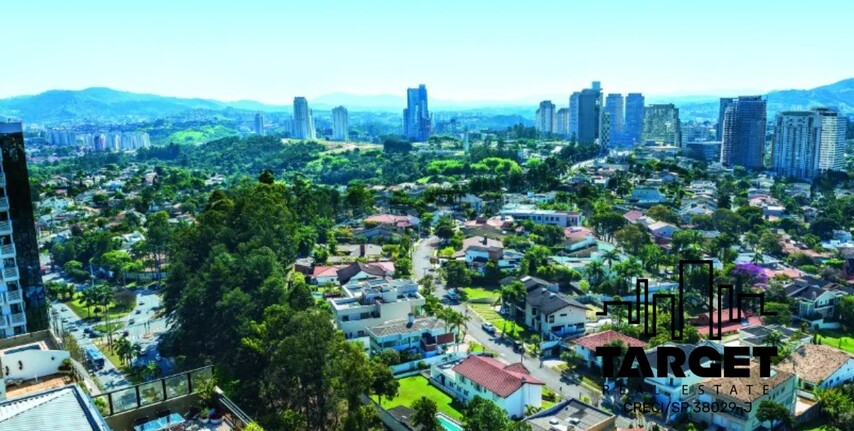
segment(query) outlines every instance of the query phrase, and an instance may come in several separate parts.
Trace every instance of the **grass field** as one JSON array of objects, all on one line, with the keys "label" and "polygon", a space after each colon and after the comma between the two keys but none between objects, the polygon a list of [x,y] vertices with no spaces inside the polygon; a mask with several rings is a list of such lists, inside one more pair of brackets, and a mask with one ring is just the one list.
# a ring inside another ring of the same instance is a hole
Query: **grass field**
[{"label": "grass field", "polygon": [[839,330],[824,329],[819,331],[821,344],[826,345],[844,350],[850,353],[854,353],[854,338],[852,335]]},{"label": "grass field", "polygon": [[416,400],[422,397],[426,397],[436,402],[439,411],[457,420],[462,420],[462,415],[460,411],[462,407],[446,394],[430,384],[428,380],[422,376],[418,375],[404,378],[399,380],[400,385],[397,397],[391,400],[382,399],[382,406],[387,409],[402,405],[410,408]]},{"label": "grass field", "polygon": [[494,302],[499,299],[500,295],[496,290],[491,290],[479,287],[467,287],[460,289],[465,297],[467,301],[478,300],[490,300]]},{"label": "grass field", "polygon": [[117,310],[114,303],[109,303],[109,317],[108,319],[101,313],[95,313],[95,308],[102,308],[99,306],[95,306],[88,308],[83,304],[81,295],[78,291],[72,301],[67,301],[66,303],[77,316],[82,319],[109,320],[112,321],[121,319],[127,316],[132,310]]},{"label": "grass field", "polygon": [[517,334],[524,339],[531,334],[526,328],[510,320],[507,320],[496,311],[492,305],[488,304],[469,304],[468,306],[481,317],[481,319],[493,324],[498,331],[505,332],[508,334]]}]

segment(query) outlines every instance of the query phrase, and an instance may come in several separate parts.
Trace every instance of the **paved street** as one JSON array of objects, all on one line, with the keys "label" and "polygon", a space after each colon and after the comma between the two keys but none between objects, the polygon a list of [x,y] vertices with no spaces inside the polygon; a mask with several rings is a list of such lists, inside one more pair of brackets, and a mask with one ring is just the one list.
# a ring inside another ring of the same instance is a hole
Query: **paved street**
[{"label": "paved street", "polygon": [[[166,319],[162,317],[154,319],[155,311],[161,304],[160,295],[140,288],[137,292],[137,303],[134,309],[122,322],[124,326],[118,332],[128,330],[131,343],[137,343],[141,346],[143,354],[138,360],[139,365],[143,365],[155,359],[159,337],[166,329]],[[91,328],[95,325],[78,318],[68,306],[63,303],[54,303],[53,308],[57,313],[61,323],[59,329],[69,332],[74,335],[82,350],[94,345],[93,340],[84,332],[87,327]],[[131,384],[114,366],[110,361],[106,360],[103,370],[91,372],[92,376],[100,382],[105,391],[111,391]],[[165,376],[170,372],[171,364],[167,359],[161,358],[159,364]]]}]

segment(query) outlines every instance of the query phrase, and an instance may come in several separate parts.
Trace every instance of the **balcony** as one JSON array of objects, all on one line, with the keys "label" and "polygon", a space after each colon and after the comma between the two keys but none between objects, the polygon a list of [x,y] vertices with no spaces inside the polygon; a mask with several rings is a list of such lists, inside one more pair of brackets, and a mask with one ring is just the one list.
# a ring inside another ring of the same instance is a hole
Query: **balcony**
[{"label": "balcony", "polygon": [[14,244],[7,244],[0,246],[0,256],[5,257],[14,257],[16,253],[16,250]]},{"label": "balcony", "polygon": [[22,296],[20,288],[16,290],[10,290],[6,293],[7,297],[7,301],[10,303],[20,301],[22,300]]},{"label": "balcony", "polygon": [[18,269],[17,267],[13,266],[11,267],[7,267],[3,269],[3,276],[6,281],[12,281],[17,280],[19,276]]},{"label": "balcony", "polygon": [[[155,417],[157,413],[166,410],[183,415],[198,406],[199,400],[198,391],[212,376],[212,370],[210,366],[181,373],[133,386],[94,396],[94,401],[109,426],[113,429],[133,429],[136,422],[141,418]],[[245,428],[253,420],[217,388],[213,407],[222,415],[223,423],[215,428],[221,430],[237,430]]]},{"label": "balcony", "polygon": [[9,209],[9,205],[8,198],[6,197],[0,197],[0,210],[4,210],[4,211]]},{"label": "balcony", "polygon": [[0,234],[8,234],[12,233],[12,224],[8,221],[0,221]]},{"label": "balcony", "polygon": [[13,326],[26,323],[26,320],[25,315],[22,311],[18,313],[12,313],[10,317],[10,320]]}]

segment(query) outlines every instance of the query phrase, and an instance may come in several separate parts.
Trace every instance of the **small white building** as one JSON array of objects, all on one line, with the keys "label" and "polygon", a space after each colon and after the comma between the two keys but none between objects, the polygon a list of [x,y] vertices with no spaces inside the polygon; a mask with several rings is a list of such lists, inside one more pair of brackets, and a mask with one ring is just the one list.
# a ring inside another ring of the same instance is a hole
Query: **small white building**
[{"label": "small white building", "polygon": [[505,364],[491,357],[472,355],[463,360],[456,363],[444,363],[431,366],[431,381],[445,388],[457,397],[467,402],[477,396],[494,402],[506,412],[512,418],[519,419],[524,417],[527,406],[533,406],[538,408],[542,407],[542,387],[544,383],[532,376],[523,363]]}]

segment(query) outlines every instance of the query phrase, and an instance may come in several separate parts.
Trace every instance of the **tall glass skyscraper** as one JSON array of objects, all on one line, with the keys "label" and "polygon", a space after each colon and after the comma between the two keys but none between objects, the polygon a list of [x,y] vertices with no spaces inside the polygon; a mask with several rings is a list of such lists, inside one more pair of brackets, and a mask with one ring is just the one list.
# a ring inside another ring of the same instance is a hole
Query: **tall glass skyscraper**
[{"label": "tall glass skyscraper", "polygon": [[316,133],[313,118],[313,113],[309,108],[307,100],[303,97],[295,97],[294,102],[294,114],[292,124],[292,137],[296,139],[311,140],[316,139]]},{"label": "tall glass skyscraper", "polygon": [[599,83],[594,81],[594,86],[599,88],[583,89],[579,95],[578,110],[578,129],[577,138],[580,143],[594,143],[598,140],[600,133],[600,123],[602,98],[601,89],[597,84]]},{"label": "tall glass skyscraper", "polygon": [[613,94],[608,94],[605,100],[605,110],[608,115],[609,125],[609,135],[612,146],[624,146],[625,142],[624,135],[624,99],[622,95],[617,93],[611,93]]},{"label": "tall glass skyscraper", "polygon": [[766,101],[760,96],[740,96],[727,105],[725,109],[722,131],[722,140],[721,163],[727,167],[741,166],[750,169],[762,169],[764,165],[764,154],[766,127]]},{"label": "tall glass skyscraper", "polygon": [[0,257],[2,261],[0,288],[0,337],[6,337],[45,329],[49,327],[48,315],[48,304],[41,276],[40,262],[22,128],[20,122],[0,122],[0,150],[2,150],[2,172],[0,172]]},{"label": "tall glass skyscraper", "polygon": [[417,88],[411,88],[407,89],[407,108],[403,110],[404,122],[404,135],[409,139],[415,141],[426,141],[430,136],[432,132],[432,117],[429,112],[426,85],[422,84]]},{"label": "tall glass skyscraper", "polygon": [[645,101],[644,96],[640,93],[629,93],[625,100],[625,123],[624,128],[625,142],[629,145],[637,145],[641,143],[645,112]]}]

